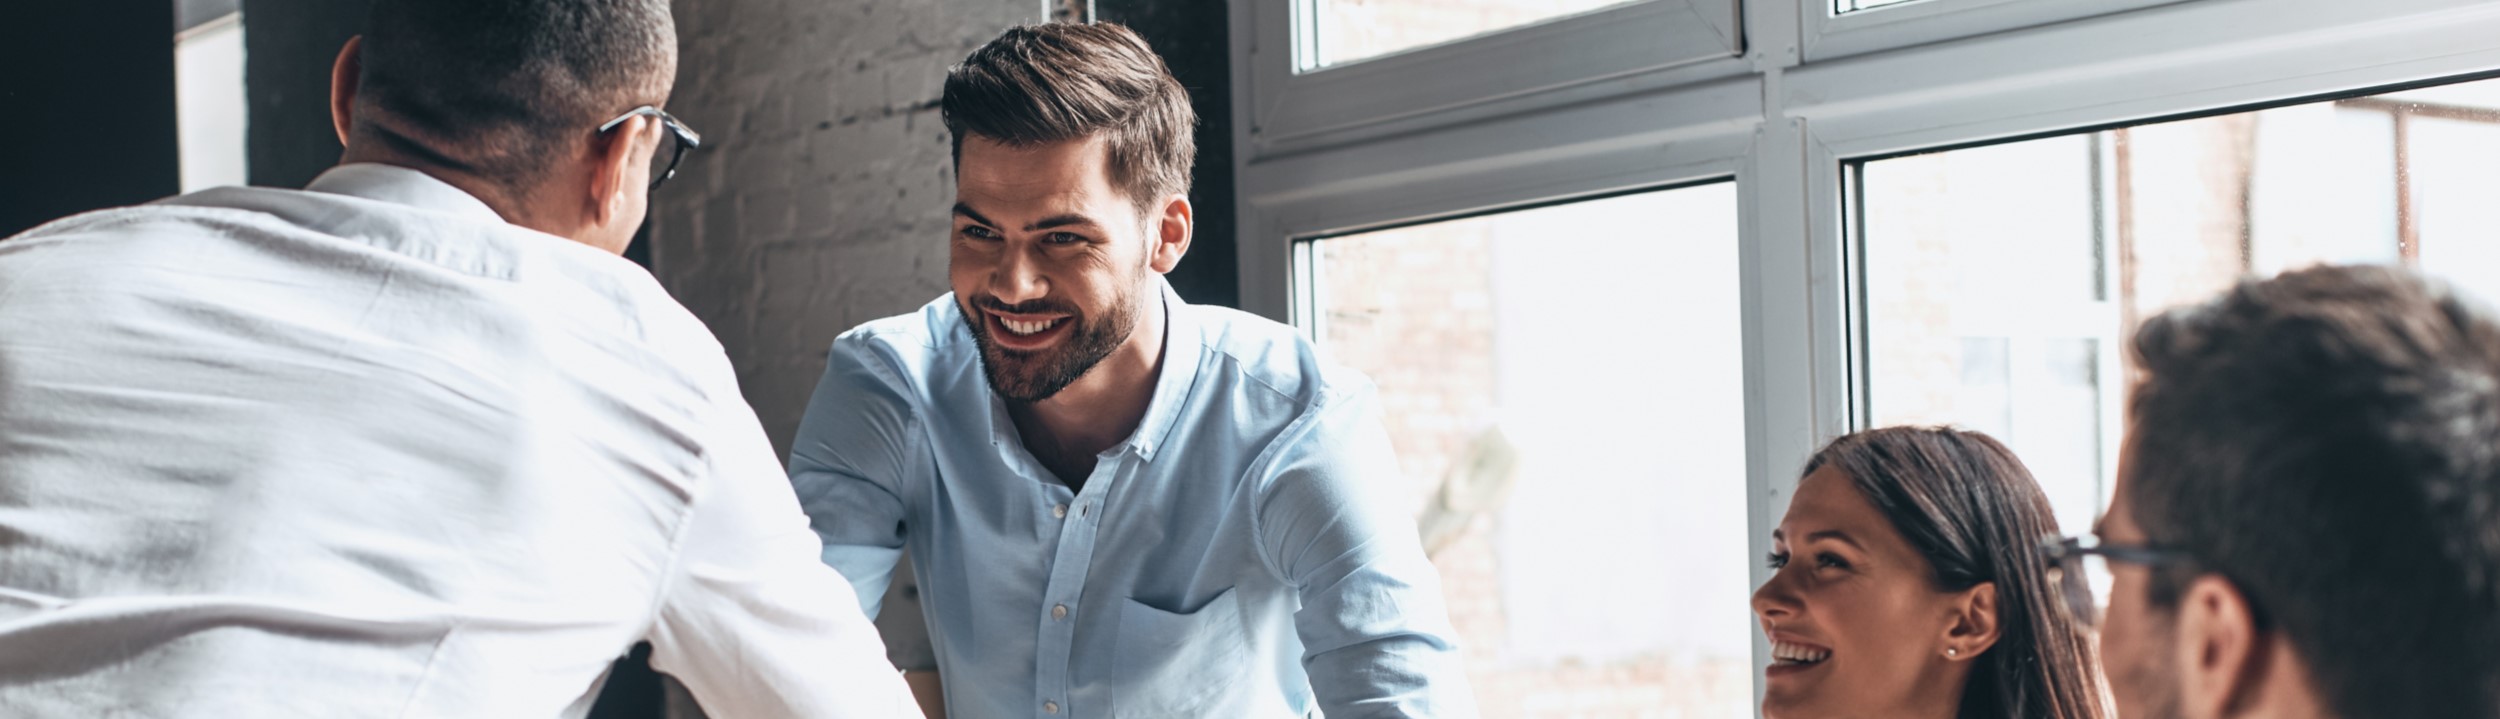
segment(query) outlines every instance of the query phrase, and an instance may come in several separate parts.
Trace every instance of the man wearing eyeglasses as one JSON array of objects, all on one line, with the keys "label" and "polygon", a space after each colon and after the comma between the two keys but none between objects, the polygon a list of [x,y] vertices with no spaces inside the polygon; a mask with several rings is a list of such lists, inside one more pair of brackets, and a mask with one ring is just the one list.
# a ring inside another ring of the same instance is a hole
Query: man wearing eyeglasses
[{"label": "man wearing eyeglasses", "polygon": [[[2102,649],[2120,715],[2132,719],[2248,717],[2404,717],[2410,719],[2487,719],[2500,715],[2500,322],[2442,285],[2394,268],[2329,266],[2243,284],[2215,302],[2158,316],[2137,333],[2133,346],[2144,374],[2131,400],[2132,419],[2111,507],[2091,540],[2071,540],[2051,550],[2067,585],[2070,611],[2102,620]],[[2110,576],[2106,609],[2097,606],[2087,576]]]},{"label": "man wearing eyeglasses", "polygon": [[677,61],[673,26],[664,0],[377,0],[369,33],[346,46],[334,67],[332,112],[345,157],[305,190],[225,188],[65,219],[0,243],[0,717],[551,717],[585,712],[611,661],[640,640],[712,715],[743,717],[917,717],[919,713],[844,579],[819,562],[819,547],[715,339],[641,270],[618,256],[644,218],[647,192],[699,138],[663,112]]}]

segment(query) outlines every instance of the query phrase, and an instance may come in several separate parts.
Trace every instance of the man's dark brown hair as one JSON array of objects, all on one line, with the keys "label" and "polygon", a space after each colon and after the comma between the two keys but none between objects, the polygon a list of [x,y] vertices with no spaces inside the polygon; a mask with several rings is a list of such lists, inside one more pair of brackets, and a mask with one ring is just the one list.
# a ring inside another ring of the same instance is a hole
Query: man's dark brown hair
[{"label": "man's dark brown hair", "polygon": [[2152,544],[2192,556],[2192,565],[2155,572],[2147,597],[2156,608],[2175,609],[2189,577],[2218,574],[2249,598],[2260,629],[2279,629],[2308,665],[2320,697],[2340,716],[2477,719],[2500,716],[2500,323],[2444,285],[2394,267],[2321,267],[2242,284],[2210,304],[2170,312],[2145,324],[2133,343],[2145,377],[2132,394],[2128,504]]},{"label": "man's dark brown hair", "polygon": [[960,164],[962,145],[968,133],[1020,148],[1104,135],[1111,183],[1131,196],[1141,213],[1153,213],[1162,197],[1188,191],[1195,150],[1193,132],[1197,119],[1186,92],[1144,40],[1126,27],[1107,23],[1051,23],[1013,28],[975,51],[948,72],[941,101],[942,119],[953,137],[954,159]]}]

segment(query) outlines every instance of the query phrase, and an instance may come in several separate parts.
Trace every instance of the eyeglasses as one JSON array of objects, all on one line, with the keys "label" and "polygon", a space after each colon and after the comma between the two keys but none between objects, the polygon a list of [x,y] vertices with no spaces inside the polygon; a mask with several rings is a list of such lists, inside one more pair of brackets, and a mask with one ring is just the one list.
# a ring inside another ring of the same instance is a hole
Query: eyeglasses
[{"label": "eyeglasses", "polygon": [[2049,565],[2052,581],[2057,583],[2068,615],[2085,627],[2099,626],[2111,575],[2106,563],[2114,561],[2145,566],[2158,566],[2188,562],[2192,558],[2183,552],[2155,547],[2100,544],[2095,537],[2046,537],[2038,549]]},{"label": "eyeglasses", "polygon": [[646,105],[634,109],[603,124],[597,130],[603,135],[627,120],[637,116],[656,116],[675,140],[675,147],[666,166],[658,172],[654,173],[650,188],[655,189],[673,176],[687,151],[701,146],[701,136],[670,114],[654,106]]}]

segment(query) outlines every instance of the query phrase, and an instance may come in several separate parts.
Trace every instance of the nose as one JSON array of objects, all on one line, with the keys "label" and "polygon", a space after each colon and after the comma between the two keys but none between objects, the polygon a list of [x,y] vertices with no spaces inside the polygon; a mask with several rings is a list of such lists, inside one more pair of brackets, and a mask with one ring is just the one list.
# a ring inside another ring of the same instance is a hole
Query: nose
[{"label": "nose", "polygon": [[1790,582],[1788,572],[1781,569],[1752,594],[1751,608],[1765,624],[1771,624],[1794,617],[1799,611],[1799,605]]},{"label": "nose", "polygon": [[998,301],[1011,305],[1042,299],[1048,294],[1048,284],[1043,275],[1039,259],[1033,255],[1038,249],[1011,248],[989,276],[989,290]]}]

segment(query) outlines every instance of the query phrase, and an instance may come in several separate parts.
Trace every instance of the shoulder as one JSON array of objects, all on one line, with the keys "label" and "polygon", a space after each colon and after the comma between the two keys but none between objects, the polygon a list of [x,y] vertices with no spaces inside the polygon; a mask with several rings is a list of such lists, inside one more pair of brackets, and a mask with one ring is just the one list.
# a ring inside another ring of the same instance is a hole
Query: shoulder
[{"label": "shoulder", "polygon": [[77,274],[80,279],[92,279],[96,274],[180,267],[164,260],[177,254],[196,261],[229,248],[201,242],[204,238],[242,236],[307,239],[318,235],[269,214],[242,209],[171,204],[177,197],[155,203],[99,210],[61,218],[0,240],[0,272],[26,271],[39,262],[55,280],[72,280],[61,273]]},{"label": "shoulder", "polygon": [[961,365],[976,361],[951,295],[945,295],[914,312],[871,321],[839,334],[829,348],[824,373],[813,391],[792,446],[792,474],[837,467],[850,474],[890,479],[905,473],[916,459],[906,449],[928,440],[924,428],[933,405],[967,372]]},{"label": "shoulder", "polygon": [[931,377],[945,374],[957,364],[978,359],[951,293],[935,299],[913,312],[870,321],[838,335],[829,349],[827,381],[869,382],[920,395]]},{"label": "shoulder", "polygon": [[1220,307],[1189,305],[1185,311],[1190,312],[1202,349],[1202,379],[1230,385],[1245,398],[1289,409],[1290,419],[1319,413],[1371,394],[1374,388],[1369,378],[1358,371],[1333,362],[1297,328],[1242,311]]}]

